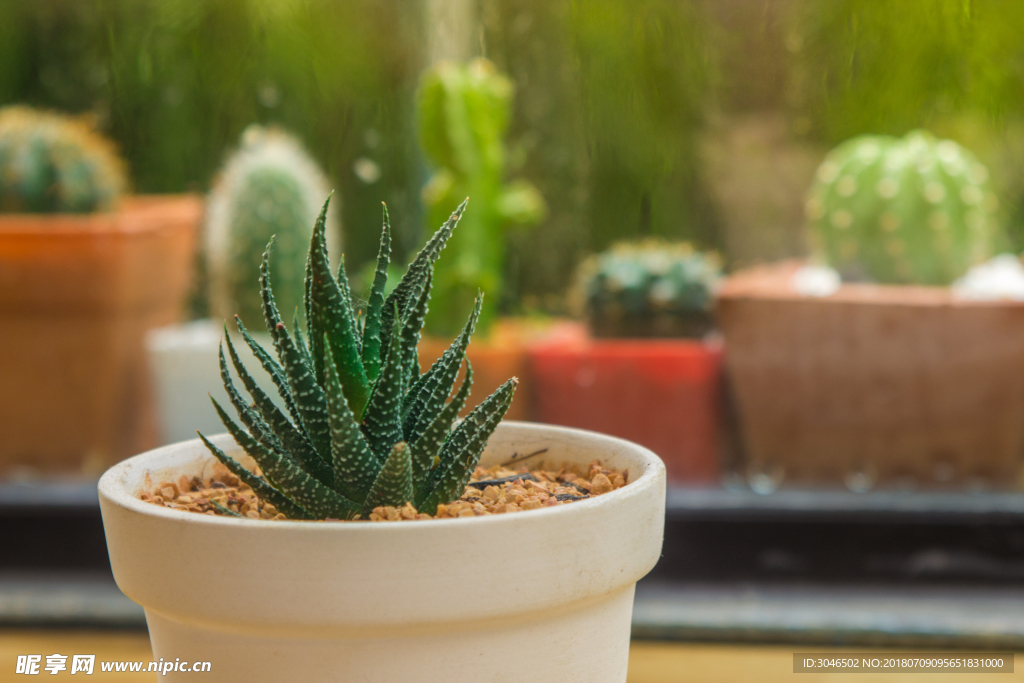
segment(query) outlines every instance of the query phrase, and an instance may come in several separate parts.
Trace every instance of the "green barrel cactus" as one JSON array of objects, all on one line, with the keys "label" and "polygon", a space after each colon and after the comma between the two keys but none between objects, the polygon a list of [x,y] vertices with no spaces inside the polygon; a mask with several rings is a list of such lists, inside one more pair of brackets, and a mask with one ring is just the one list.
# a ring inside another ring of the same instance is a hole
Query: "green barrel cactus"
[{"label": "green barrel cactus", "polygon": [[576,286],[572,296],[577,311],[584,312],[596,337],[700,337],[711,331],[713,294],[721,275],[720,259],[715,252],[698,252],[688,243],[671,243],[656,239],[649,239],[638,243],[620,242],[583,262],[578,270]]},{"label": "green barrel cactus", "polygon": [[505,268],[506,227],[513,224],[531,224],[541,221],[546,213],[546,204],[536,188],[524,180],[505,181],[507,158],[504,140],[510,116],[513,90],[512,83],[487,60],[478,59],[468,64],[443,62],[425,73],[418,92],[417,109],[421,144],[435,170],[423,193],[431,226],[439,224],[465,196],[473,196],[473,207],[466,215],[448,247],[450,256],[436,268],[434,285],[440,298],[427,317],[427,330],[433,334],[454,335],[461,325],[462,311],[472,304],[479,290],[488,294],[480,320],[480,330],[486,330],[502,297],[503,275]]},{"label": "green barrel cactus", "polygon": [[470,366],[453,397],[453,390],[483,304],[479,296],[466,324],[448,349],[424,374],[418,369],[417,346],[430,297],[434,265],[463,212],[464,202],[427,242],[391,293],[385,296],[391,237],[386,211],[375,276],[365,311],[359,315],[353,306],[343,260],[336,277],[331,271],[325,237],[327,203],[316,221],[309,248],[304,286],[305,334],[297,324],[290,328],[282,320],[271,283],[271,246],[267,247],[260,269],[260,294],[265,321],[278,359],[256,343],[236,316],[242,338],[273,380],[283,401],[281,408],[261,390],[239,358],[229,334],[224,336],[229,358],[251,399],[244,398],[234,385],[222,345],[220,359],[222,379],[241,426],[214,400],[215,408],[234,439],[259,465],[262,475],[250,472],[200,434],[209,450],[260,497],[288,517],[298,519],[351,519],[369,514],[375,507],[412,505],[429,513],[461,496],[489,438],[510,405],[518,379],[512,377],[454,427],[455,420],[468,397],[473,378]]},{"label": "green barrel cactus", "polygon": [[1002,235],[996,211],[998,202],[990,187],[986,168],[968,151],[950,140],[938,140],[925,131],[915,131],[900,139],[886,136],[861,136],[844,142],[829,154],[818,169],[807,204],[813,251],[848,279],[867,279],[882,283],[908,283],[947,286],[971,267],[992,257],[1000,246]]},{"label": "green barrel cactus", "polygon": [[51,213],[88,213],[113,209],[126,187],[125,167],[113,144],[96,132],[86,120],[20,106],[9,106],[0,109],[0,212]]},{"label": "green barrel cactus", "polygon": [[[263,315],[258,288],[260,258],[268,241],[275,236],[275,247],[271,264],[275,271],[276,299],[281,310],[290,317],[302,303],[306,250],[320,207],[320,199],[327,194],[328,180],[297,140],[281,131],[252,125],[243,133],[241,146],[227,161],[210,193],[205,238],[210,310],[214,318],[227,319],[236,314],[247,320]],[[333,214],[328,217],[327,234],[332,250],[338,232]]]}]

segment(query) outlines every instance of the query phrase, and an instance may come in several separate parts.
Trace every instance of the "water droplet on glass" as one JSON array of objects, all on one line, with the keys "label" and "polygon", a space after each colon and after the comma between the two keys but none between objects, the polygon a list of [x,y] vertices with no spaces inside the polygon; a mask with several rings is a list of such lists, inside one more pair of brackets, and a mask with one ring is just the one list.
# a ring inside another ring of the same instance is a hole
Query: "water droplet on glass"
[{"label": "water droplet on glass", "polygon": [[872,489],[876,482],[877,477],[877,473],[873,466],[868,463],[864,463],[855,467],[844,475],[844,483],[849,490],[856,493],[865,493]]},{"label": "water droplet on glass", "polygon": [[748,482],[751,490],[758,494],[765,495],[770,494],[777,490],[784,478],[784,468],[777,464],[768,462],[754,465],[748,476]]}]

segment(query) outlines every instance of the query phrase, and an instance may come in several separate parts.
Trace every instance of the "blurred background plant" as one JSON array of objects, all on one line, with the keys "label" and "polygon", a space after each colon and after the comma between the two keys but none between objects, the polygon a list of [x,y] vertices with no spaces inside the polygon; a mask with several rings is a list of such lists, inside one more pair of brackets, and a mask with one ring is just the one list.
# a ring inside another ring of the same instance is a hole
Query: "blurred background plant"
[{"label": "blurred background plant", "polygon": [[807,254],[802,207],[813,173],[828,149],[857,134],[901,135],[922,126],[973,151],[990,170],[993,189],[1003,202],[1011,246],[1024,247],[1024,49],[1017,37],[1024,26],[1024,7],[1012,0],[936,0],[932,3],[879,3],[868,0],[763,0],[756,8],[724,0],[598,0],[594,2],[523,0],[351,0],[209,0],[205,2],[114,0],[88,4],[65,0],[0,3],[0,104],[18,103],[89,115],[126,156],[134,185],[140,192],[204,191],[245,128],[252,123],[281,125],[307,144],[341,198],[350,273],[376,256],[375,229],[382,199],[392,210],[397,264],[422,242],[427,210],[421,192],[441,164],[426,139],[421,149],[415,96],[422,73],[443,59],[464,63],[484,56],[514,85],[515,97],[508,105],[504,170],[489,171],[502,182],[527,180],[545,200],[548,212],[535,229],[506,232],[500,273],[504,295],[493,300],[501,313],[561,310],[575,267],[585,256],[620,240],[655,236],[719,250],[727,267]]},{"label": "blurred background plant", "polygon": [[[132,173],[133,184],[140,192],[206,191],[229,150],[235,147],[244,129],[252,123],[278,124],[308,143],[344,202],[342,221],[347,224],[379,226],[381,201],[386,199],[395,217],[395,248],[401,256],[417,247],[422,235],[419,199],[422,172],[414,138],[413,97],[420,67],[417,50],[420,21],[416,6],[396,1],[357,0],[341,3],[324,0],[213,0],[201,3],[152,0],[116,0],[85,4],[69,0],[43,0],[38,3],[0,2],[0,103],[23,102],[75,113],[89,112],[122,149]],[[376,254],[376,230],[358,230],[346,241],[351,261],[372,260]]]},{"label": "blurred background plant", "polygon": [[863,135],[844,142],[829,154],[819,168],[806,204],[816,255],[841,273],[844,279],[890,283],[948,285],[965,274],[970,267],[985,262],[1005,246],[997,209],[999,204],[988,182],[990,172],[968,151],[951,140],[939,140],[926,131],[914,131],[903,137]]},{"label": "blurred background plant", "polygon": [[426,332],[444,336],[457,335],[463,324],[464,311],[471,309],[479,291],[486,295],[477,328],[485,335],[503,298],[502,282],[505,265],[506,228],[512,225],[532,225],[544,219],[547,206],[535,186],[524,180],[505,181],[507,156],[504,140],[510,116],[513,86],[507,77],[497,72],[491,62],[481,58],[466,64],[443,61],[425,74],[418,94],[417,111],[421,144],[435,171],[422,192],[427,209],[427,234],[432,234],[467,196],[472,202],[447,246],[448,258],[435,268],[433,286],[437,294],[426,320]]},{"label": "blurred background plant", "polygon": [[126,186],[124,164],[111,143],[95,131],[88,121],[22,106],[11,106],[0,109],[0,212],[51,213],[55,212],[82,213],[112,209]]},{"label": "blurred background plant", "polygon": [[722,273],[720,261],[716,252],[698,252],[689,243],[671,243],[654,237],[637,243],[620,242],[601,253],[588,258],[580,266],[573,296],[575,309],[587,317],[593,335],[600,337],[670,337],[701,338],[712,330],[713,293]]},{"label": "blurred background plant", "polygon": [[927,128],[939,136],[951,138],[975,153],[992,172],[992,184],[1007,208],[1008,226],[1014,251],[1024,248],[1024,108],[1024,82],[1020,75],[1024,60],[1024,44],[1018,39],[1024,23],[1024,5],[1010,0],[937,0],[927,3],[877,3],[870,0],[791,0],[783,41],[789,56],[785,97],[795,132],[830,146],[863,133],[901,135],[917,128]]},{"label": "blurred background plant", "polygon": [[[215,321],[230,321],[235,314],[252,326],[263,319],[262,304],[257,287],[262,256],[270,240],[274,238],[270,262],[275,299],[280,311],[287,317],[302,307],[306,257],[314,223],[330,190],[329,181],[296,139],[280,130],[253,125],[243,132],[240,148],[229,156],[210,193],[207,210],[205,264],[209,289],[210,312]],[[336,207],[342,202],[334,201],[328,217],[327,233],[332,253],[338,253]]]}]

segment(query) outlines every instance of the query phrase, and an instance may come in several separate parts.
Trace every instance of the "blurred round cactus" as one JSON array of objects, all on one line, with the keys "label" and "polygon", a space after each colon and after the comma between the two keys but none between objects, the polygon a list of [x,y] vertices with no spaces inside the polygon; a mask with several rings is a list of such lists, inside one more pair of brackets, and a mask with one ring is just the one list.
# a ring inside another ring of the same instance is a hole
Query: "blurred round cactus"
[{"label": "blurred round cactus", "polygon": [[[274,242],[270,261],[275,299],[281,313],[288,319],[301,307],[307,250],[316,220],[329,189],[327,178],[295,138],[279,130],[252,125],[243,134],[240,149],[230,156],[211,190],[208,207],[206,231],[206,265],[208,270],[210,310],[214,319],[228,319],[237,314],[246,322],[263,320],[258,281],[262,255],[272,237]],[[337,202],[332,202],[332,211],[328,216],[327,236],[332,253],[337,249],[338,232],[336,214]]]},{"label": "blurred round cactus", "polygon": [[126,187],[125,168],[112,143],[97,133],[87,120],[16,105],[0,109],[0,212],[51,213],[86,213],[112,209]]},{"label": "blurred round cactus", "polygon": [[1002,233],[996,210],[998,202],[988,183],[988,171],[973,154],[951,140],[938,140],[925,131],[915,131],[902,138],[883,136],[861,136],[844,142],[831,152],[819,167],[806,204],[813,251],[849,280],[870,280],[878,282],[947,285],[965,273],[969,267],[990,259],[1001,245]]},{"label": "blurred round cactus", "polygon": [[713,292],[721,275],[721,262],[716,252],[699,252],[686,243],[671,243],[655,239],[649,239],[638,243],[619,242],[607,250],[584,261],[577,272],[577,285],[572,295],[574,307],[587,316],[593,334],[598,337],[701,337],[711,331],[713,324],[711,313]]}]

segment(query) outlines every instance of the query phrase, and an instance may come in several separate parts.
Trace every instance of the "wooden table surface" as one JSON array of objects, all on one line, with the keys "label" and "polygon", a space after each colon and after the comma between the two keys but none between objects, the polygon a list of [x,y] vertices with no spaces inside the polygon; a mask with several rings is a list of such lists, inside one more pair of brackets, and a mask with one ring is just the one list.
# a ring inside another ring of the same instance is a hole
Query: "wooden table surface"
[{"label": "wooden table surface", "polygon": [[[815,651],[821,648],[785,646],[724,645],[635,642],[632,647],[628,683],[774,683],[784,681],[799,683],[855,683],[859,681],[874,683],[938,683],[969,680],[963,674],[885,673],[864,674],[826,673],[792,674],[792,655],[794,651]],[[50,630],[12,631],[0,631],[0,682],[37,680],[14,674],[17,654],[38,654],[50,654],[95,654],[98,661],[148,661],[151,655],[147,635],[136,633]],[[101,673],[97,664],[95,674],[83,680],[93,683],[152,683],[159,679],[152,673]],[[982,679],[986,683],[1005,681],[1024,682],[1024,664],[1019,664],[1014,674],[985,674]],[[66,671],[53,676],[44,671],[45,680],[58,680],[71,675]]]}]

